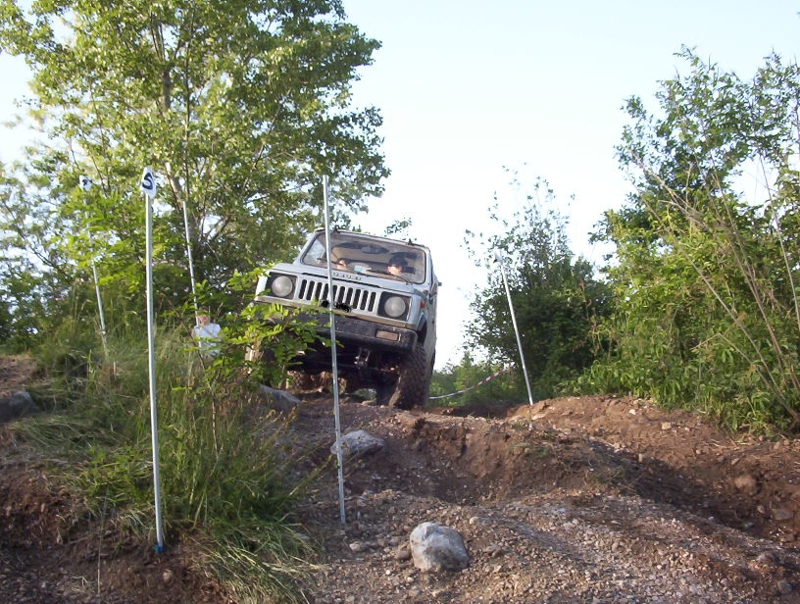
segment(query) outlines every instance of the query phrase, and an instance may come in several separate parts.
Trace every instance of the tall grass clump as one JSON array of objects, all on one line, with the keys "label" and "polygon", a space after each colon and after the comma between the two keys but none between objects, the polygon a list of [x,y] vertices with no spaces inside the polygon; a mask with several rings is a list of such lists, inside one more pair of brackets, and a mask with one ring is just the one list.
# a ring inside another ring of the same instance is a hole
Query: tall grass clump
[{"label": "tall grass clump", "polygon": [[[300,453],[287,436],[292,417],[279,416],[261,406],[255,382],[247,370],[237,325],[232,325],[219,356],[203,358],[184,328],[158,331],[156,342],[156,384],[163,514],[167,542],[193,543],[194,563],[205,572],[212,571],[238,602],[292,602],[297,596],[293,586],[308,572],[314,551],[292,518],[292,508],[308,479],[293,469]],[[147,539],[154,539],[154,500],[147,342],[136,334],[110,338],[106,363],[88,366],[80,396],[69,405],[21,426],[31,441],[71,461],[68,480],[95,515],[111,518],[122,528]],[[271,334],[265,339],[307,337],[307,329],[287,321],[293,329]]]}]

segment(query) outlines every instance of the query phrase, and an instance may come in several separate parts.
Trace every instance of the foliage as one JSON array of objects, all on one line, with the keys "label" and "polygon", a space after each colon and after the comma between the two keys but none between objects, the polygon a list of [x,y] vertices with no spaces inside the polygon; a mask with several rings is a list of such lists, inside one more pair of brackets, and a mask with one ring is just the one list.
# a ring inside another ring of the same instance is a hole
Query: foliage
[{"label": "foliage", "polygon": [[[640,98],[630,98],[627,107],[632,123],[625,129],[618,156],[637,189],[626,208],[607,214],[603,236],[616,245],[618,264],[607,270],[618,303],[613,318],[604,322],[597,335],[610,345],[607,357],[592,368],[584,383],[652,397],[666,406],[695,408],[719,418],[731,428],[800,427],[800,377],[797,372],[800,337],[800,305],[797,294],[800,223],[798,212],[799,175],[792,155],[796,156],[800,130],[797,117],[800,106],[800,69],[772,55],[749,83],[698,58],[691,50],[683,49],[690,73],[662,83],[657,96],[660,114],[649,114]],[[757,171],[762,180],[755,196],[740,193],[743,177]]]},{"label": "foliage", "polygon": [[[511,373],[510,368],[484,361],[475,361],[469,353],[465,351],[458,365],[447,364],[442,370],[435,370],[432,377],[430,389],[430,397],[442,397],[458,392],[455,396],[431,400],[429,406],[454,406],[478,403],[514,401],[527,399],[524,381],[518,378],[520,372]],[[504,372],[485,383],[480,383],[500,370]],[[463,389],[467,392],[460,393]]]},{"label": "foliage", "polygon": [[[292,518],[293,505],[309,477],[295,471],[305,452],[292,447],[284,436],[290,419],[274,415],[259,404],[256,375],[242,370],[248,333],[256,332],[264,344],[279,350],[301,350],[310,330],[304,323],[287,318],[266,332],[258,332],[246,312],[239,320],[225,321],[221,353],[212,359],[202,357],[184,325],[158,334],[155,363],[163,511],[168,543],[177,539],[195,542],[198,568],[215,573],[241,602],[289,601],[298,596],[293,585],[307,570],[313,552]],[[58,459],[70,459],[69,472],[65,478],[94,514],[153,540],[154,510],[147,347],[137,332],[124,338],[117,333],[109,339],[109,359],[98,358],[92,349],[96,333],[85,324],[83,336],[77,323],[71,337],[55,341],[47,358],[46,374],[52,378],[63,370],[63,358],[79,359],[82,372],[68,398],[62,397],[52,413],[28,420],[18,428]],[[51,391],[57,382],[50,379]]]},{"label": "foliage", "polygon": [[[370,196],[381,193],[381,180],[386,174],[376,132],[382,120],[375,108],[351,108],[350,87],[379,45],[346,21],[340,0],[265,0],[201,3],[179,0],[96,3],[74,0],[28,3],[0,0],[0,50],[25,57],[33,72],[29,116],[42,132],[42,142],[27,150],[25,161],[0,174],[0,255],[21,265],[3,270],[0,304],[15,319],[0,317],[0,332],[17,347],[46,336],[47,326],[41,317],[59,317],[56,301],[89,277],[92,260],[98,269],[110,327],[143,321],[140,293],[144,288],[144,214],[137,181],[145,165],[154,168],[160,184],[154,208],[154,276],[158,313],[183,306],[191,297],[187,245],[189,238],[196,279],[221,292],[233,276],[285,257],[320,220],[321,176],[329,173],[341,223]],[[77,186],[82,174],[95,183],[88,191]]]},{"label": "foliage", "polygon": [[244,358],[239,359],[239,366],[247,368],[258,382],[277,385],[285,383],[289,371],[293,368],[298,352],[304,350],[320,338],[315,328],[315,322],[307,316],[313,312],[313,308],[293,309],[277,304],[246,307],[242,313],[243,328],[240,335],[231,339],[232,344],[237,345],[236,350],[256,351],[260,354],[254,356],[246,354]]},{"label": "foliage", "polygon": [[[0,164],[0,259],[0,304],[3,310],[0,314],[0,340],[10,351],[24,351],[35,336],[49,327],[47,319],[62,310],[65,297],[71,285],[69,273],[62,269],[63,259],[56,250],[49,247],[50,237],[46,234],[47,228],[40,221],[45,220],[40,203],[30,208],[19,200],[24,188],[23,184],[18,178],[8,177]],[[37,267],[48,262],[53,268],[45,278]]]},{"label": "foliage", "polygon": [[384,236],[397,238],[408,237],[408,231],[412,225],[412,219],[408,216],[395,220],[384,229]]},{"label": "foliage", "polygon": [[[609,308],[609,293],[604,284],[593,277],[593,267],[584,259],[574,257],[568,246],[565,218],[555,209],[555,195],[544,180],[539,179],[534,184],[530,193],[525,193],[522,205],[510,221],[500,218],[497,203],[490,217],[501,233],[488,236],[468,232],[466,243],[471,252],[479,261],[499,252],[507,274],[508,285],[520,334],[534,398],[539,399],[553,396],[568,382],[576,378],[595,359],[591,335],[598,318],[607,313]],[[473,345],[485,349],[492,364],[518,362],[519,352],[501,270],[496,262],[484,261],[490,275],[488,285],[474,297],[472,308],[475,318],[467,329],[467,335]],[[516,177],[512,184],[522,187]]]}]

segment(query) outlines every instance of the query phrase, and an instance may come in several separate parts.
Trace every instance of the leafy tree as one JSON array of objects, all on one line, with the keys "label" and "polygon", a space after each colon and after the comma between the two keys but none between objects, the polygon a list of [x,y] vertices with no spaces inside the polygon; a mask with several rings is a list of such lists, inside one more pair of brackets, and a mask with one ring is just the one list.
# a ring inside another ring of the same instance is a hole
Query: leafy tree
[{"label": "leafy tree", "polygon": [[[83,0],[34,1],[27,12],[14,0],[0,0],[0,50],[25,57],[33,72],[30,114],[48,141],[28,150],[26,161],[0,180],[2,246],[6,255],[23,254],[32,261],[39,288],[57,275],[62,290],[84,274],[91,259],[97,258],[104,286],[110,293],[109,310],[120,318],[138,316],[143,279],[144,211],[137,184],[144,165],[152,166],[160,180],[154,229],[155,281],[162,306],[178,306],[188,298],[187,234],[191,247],[197,280],[220,290],[233,275],[278,259],[298,244],[301,233],[319,224],[322,173],[332,175],[332,190],[343,215],[360,208],[366,196],[380,193],[385,170],[376,131],[382,120],[375,108],[355,109],[350,106],[350,86],[379,45],[347,22],[340,0],[273,0],[201,2],[179,0],[94,3]],[[88,193],[77,187],[79,175],[87,175],[95,183]]]},{"label": "leafy tree", "polygon": [[[30,196],[36,203],[30,207],[20,199],[24,193],[23,183],[16,178],[8,177],[0,165],[0,215],[3,219],[0,225],[2,236],[0,247],[0,284],[0,298],[3,307],[0,340],[10,351],[23,351],[32,339],[43,333],[47,333],[51,326],[50,317],[61,313],[69,305],[66,301],[72,282],[70,270],[66,269],[64,257],[54,243],[54,235],[47,224],[47,199],[40,196],[38,189],[33,188]],[[51,226],[56,233],[60,226],[57,222]],[[45,273],[39,269],[44,265],[51,269]]]},{"label": "leafy tree", "polygon": [[[523,350],[535,398],[545,398],[556,394],[561,386],[578,376],[595,359],[591,334],[598,317],[608,313],[609,293],[604,284],[593,277],[593,267],[586,260],[574,257],[569,248],[566,232],[566,220],[555,208],[555,195],[546,182],[540,179],[533,184],[532,192],[525,194],[521,210],[515,213],[511,222],[499,217],[497,204],[490,217],[501,229],[502,233],[489,236],[467,232],[467,245],[476,258],[488,258],[491,251],[499,251],[506,263],[507,279],[521,337]],[[519,353],[501,273],[497,265],[488,260],[485,265],[490,274],[488,285],[474,297],[472,308],[475,318],[466,330],[471,343],[486,350],[490,361],[519,364]],[[519,374],[518,384],[525,393],[524,381]],[[514,186],[522,187],[515,176]]]},{"label": "leafy tree", "polygon": [[[476,361],[468,351],[464,351],[461,359],[457,365],[448,364],[441,370],[434,371],[431,382],[430,395],[436,397],[430,405],[453,406],[477,403],[488,403],[512,401],[517,401],[519,396],[519,385],[505,372],[486,382],[480,383],[504,368],[499,364],[486,361]],[[453,396],[445,396],[457,393]]]},{"label": "leafy tree", "polygon": [[[640,98],[631,98],[626,105],[631,119],[617,152],[636,189],[625,209],[607,214],[603,236],[617,246],[617,264],[608,270],[618,304],[614,317],[603,325],[603,333],[613,347],[607,359],[593,368],[590,378],[596,384],[652,397],[666,405],[698,408],[723,419],[729,426],[800,425],[800,377],[796,371],[800,341],[800,313],[796,287],[800,282],[798,236],[798,170],[792,160],[800,135],[797,117],[800,106],[800,69],[771,56],[750,82],[699,59],[690,49],[681,52],[689,67],[688,74],[663,82],[657,95],[659,114],[649,113]],[[759,173],[762,185],[756,197],[740,192],[743,174]]]},{"label": "leafy tree", "polygon": [[404,236],[408,236],[408,230],[412,225],[412,221],[410,217],[404,217],[401,219],[397,219],[385,228],[384,235],[388,237],[402,238]]}]

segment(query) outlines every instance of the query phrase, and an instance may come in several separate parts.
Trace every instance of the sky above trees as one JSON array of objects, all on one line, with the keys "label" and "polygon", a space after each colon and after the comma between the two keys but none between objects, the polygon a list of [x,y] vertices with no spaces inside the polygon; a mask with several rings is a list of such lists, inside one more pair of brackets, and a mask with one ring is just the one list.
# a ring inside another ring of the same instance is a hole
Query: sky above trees
[{"label": "sky above trees", "polygon": [[401,214],[412,217],[411,235],[430,246],[442,280],[439,364],[459,350],[463,322],[469,318],[466,299],[486,278],[485,269],[475,269],[462,245],[466,228],[477,232],[488,227],[488,209],[497,194],[500,210],[510,217],[522,204],[521,191],[510,188],[505,166],[527,175],[531,186],[538,176],[549,181],[570,224],[568,228],[572,250],[599,264],[608,249],[591,244],[587,235],[605,210],[618,208],[631,190],[613,152],[628,121],[623,109],[627,97],[638,95],[654,110],[659,81],[669,79],[688,66],[675,55],[684,46],[695,48],[698,55],[749,80],[773,50],[789,61],[800,55],[800,4],[786,0],[774,0],[768,3],[714,0],[653,3],[633,1],[548,3],[503,0],[488,2],[444,0],[379,3],[368,0],[344,0],[350,21],[384,44],[355,87],[357,103],[378,105],[383,113],[386,161],[392,172],[382,199],[372,204],[363,226],[376,231]]}]

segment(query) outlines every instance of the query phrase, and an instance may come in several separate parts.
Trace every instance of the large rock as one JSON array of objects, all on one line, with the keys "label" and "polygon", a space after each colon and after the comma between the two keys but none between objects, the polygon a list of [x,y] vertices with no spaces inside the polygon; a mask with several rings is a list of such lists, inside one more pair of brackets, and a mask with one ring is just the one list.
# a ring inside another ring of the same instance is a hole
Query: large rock
[{"label": "large rock", "polygon": [[469,555],[461,535],[454,529],[431,522],[425,522],[415,527],[410,536],[411,552],[414,564],[419,569],[426,572],[432,571],[437,572],[444,570],[460,571],[469,565]]},{"label": "large rock", "polygon": [[38,412],[39,410],[29,393],[25,391],[21,391],[13,394],[11,396],[0,399],[0,422],[6,422],[11,420]]},{"label": "large rock", "polygon": [[[370,454],[385,448],[385,441],[378,437],[374,436],[362,429],[351,432],[341,437],[342,452],[345,457],[360,456]],[[331,447],[331,452],[336,454],[336,442]]]},{"label": "large rock", "polygon": [[301,404],[300,399],[285,391],[269,387],[265,385],[260,385],[259,391],[269,408],[276,410],[283,413],[288,413]]}]

